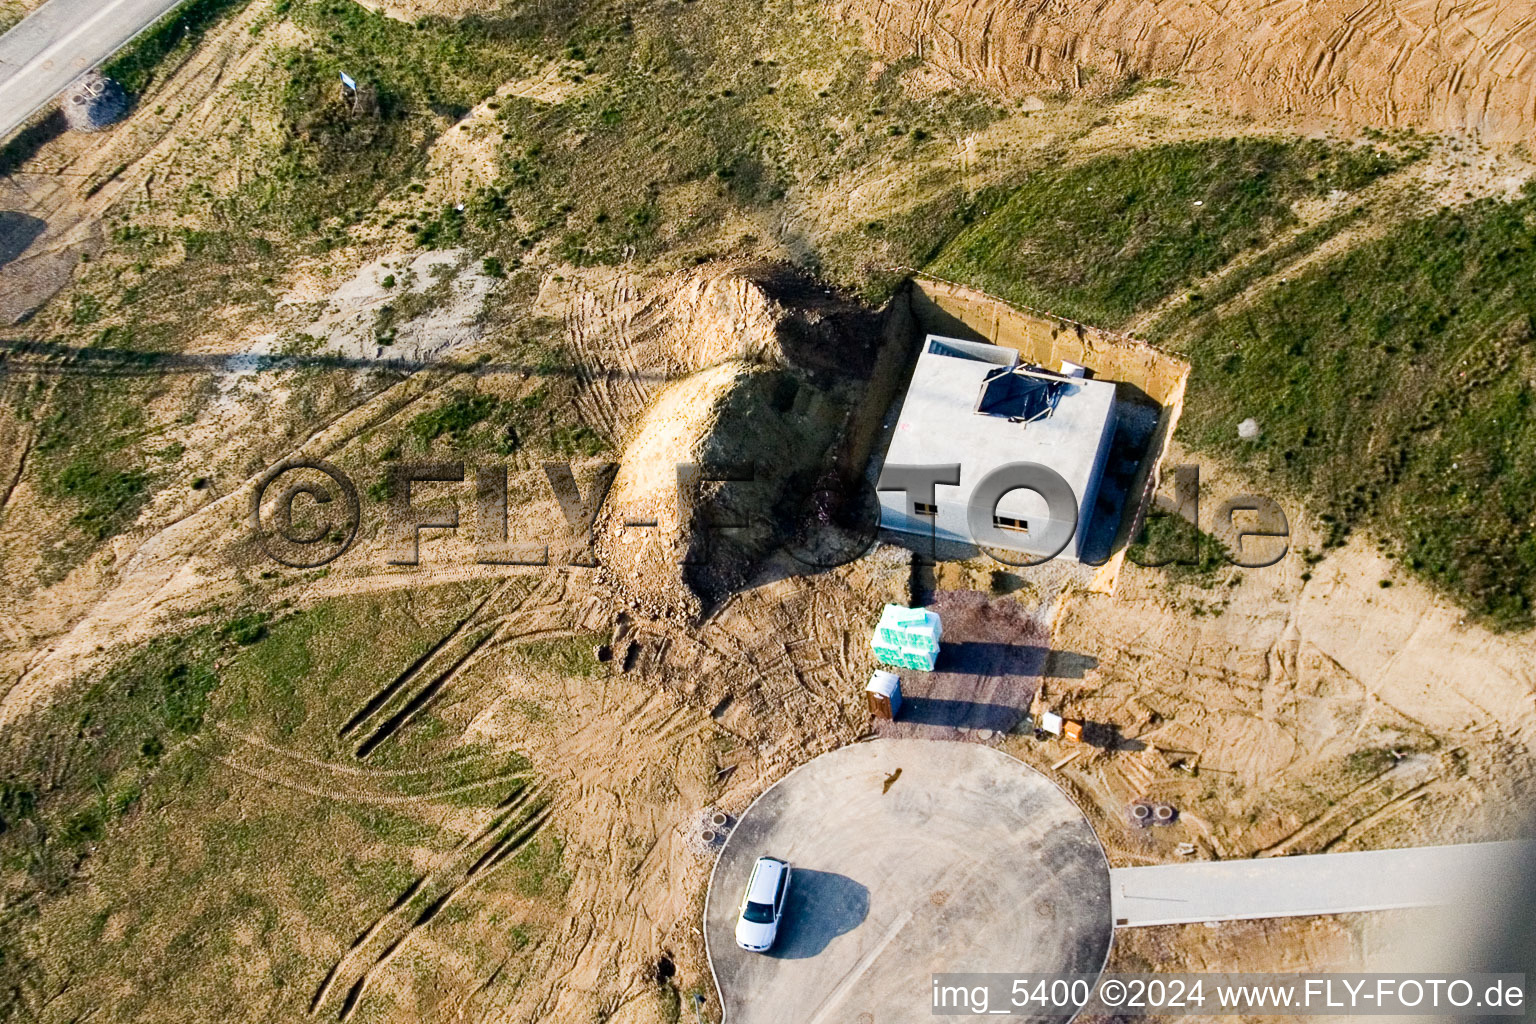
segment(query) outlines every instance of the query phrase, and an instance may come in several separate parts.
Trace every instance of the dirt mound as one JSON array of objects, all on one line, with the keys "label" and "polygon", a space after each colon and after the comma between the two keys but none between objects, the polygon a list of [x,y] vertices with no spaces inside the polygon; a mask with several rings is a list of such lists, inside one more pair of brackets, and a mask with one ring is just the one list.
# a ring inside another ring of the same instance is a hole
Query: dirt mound
[{"label": "dirt mound", "polygon": [[628,340],[644,361],[686,376],[657,395],[627,435],[624,455],[597,524],[596,546],[607,580],[630,603],[651,614],[691,620],[746,584],[766,555],[782,543],[805,539],[798,525],[822,517],[818,495],[842,493],[835,484],[861,457],[838,458],[840,448],[862,451],[863,419],[883,413],[888,397],[876,381],[885,339],[882,316],[786,265],[721,263],[676,276],[639,302],[635,312],[606,333]]},{"label": "dirt mound", "polygon": [[894,58],[918,55],[947,72],[1015,93],[1106,88],[1133,75],[1174,78],[1205,87],[1243,113],[1324,115],[1359,124],[1440,130],[1477,129],[1493,140],[1516,141],[1528,136],[1536,122],[1536,80],[1532,74],[1536,27],[1524,2],[1496,0],[1472,8],[1417,0],[1384,0],[1364,5],[1346,0],[1218,0],[1194,5],[1178,0],[1111,0],[1087,5],[1057,0],[845,0],[836,9],[864,23],[874,48]]},{"label": "dirt mound", "polygon": [[820,282],[787,265],[754,263],[745,265],[721,264],[690,273],[671,295],[661,311],[667,328],[664,334],[668,357],[679,366],[698,371],[729,359],[743,359],[816,372],[862,375],[869,373],[878,346],[870,312]]},{"label": "dirt mound", "polygon": [[827,459],[844,418],[838,401],[788,370],[732,360],[695,374],[669,387],[646,414],[626,449],[598,522],[595,544],[606,580],[629,601],[650,615],[692,620],[729,593],[745,585],[755,564],[768,553],[794,516],[794,496],[805,491]]}]

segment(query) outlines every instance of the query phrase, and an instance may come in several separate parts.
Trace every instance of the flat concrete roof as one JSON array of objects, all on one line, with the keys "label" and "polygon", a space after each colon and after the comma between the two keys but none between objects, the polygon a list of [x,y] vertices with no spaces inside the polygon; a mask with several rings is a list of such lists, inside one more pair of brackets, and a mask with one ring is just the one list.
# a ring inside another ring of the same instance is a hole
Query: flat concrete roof
[{"label": "flat concrete roof", "polygon": [[1061,473],[1080,495],[1087,486],[1102,436],[1111,419],[1115,390],[1113,382],[1066,377],[1066,386],[1051,415],[1025,424],[974,411],[985,378],[1002,367],[1017,366],[1017,353],[1010,349],[929,335],[917,360],[887,457],[887,462],[918,464],[959,463],[963,466],[962,488],[968,475],[978,480],[994,467],[1010,462],[1033,461],[1049,465]]},{"label": "flat concrete roof", "polygon": [[[996,468],[1013,463],[1028,462],[1046,465],[1064,477],[1081,505],[1092,502],[1097,490],[1096,475],[1101,471],[1100,456],[1114,427],[1115,384],[1109,381],[1059,376],[1047,369],[1020,364],[1014,349],[928,334],[916,362],[884,460],[886,465],[960,465],[960,485],[937,487],[939,537],[969,538],[962,511],[977,484]],[[977,411],[986,378],[1011,369],[1019,371],[1041,370],[1057,391],[1049,414],[1025,422]],[[1047,519],[1044,499],[1030,491],[1013,491],[998,504],[998,513],[1037,522]],[[882,491],[883,524],[899,531],[910,526],[901,492]],[[1020,541],[1021,550],[1030,550],[1028,541]],[[925,521],[918,533],[931,529]]]},{"label": "flat concrete roof", "polygon": [[[732,830],[713,872],[705,912],[705,940],[728,1024],[845,1024],[856,1021],[913,1021],[929,1017],[933,972],[1065,972],[1095,974],[1103,969],[1112,937],[1108,863],[1090,825],[1076,805],[1052,781],[1015,759],[983,744],[887,739],[855,744],[818,757],[774,785],[748,809]],[[787,859],[795,870],[778,942],[769,954],[748,953],[734,944],[736,916],[754,861],[765,854]]]}]

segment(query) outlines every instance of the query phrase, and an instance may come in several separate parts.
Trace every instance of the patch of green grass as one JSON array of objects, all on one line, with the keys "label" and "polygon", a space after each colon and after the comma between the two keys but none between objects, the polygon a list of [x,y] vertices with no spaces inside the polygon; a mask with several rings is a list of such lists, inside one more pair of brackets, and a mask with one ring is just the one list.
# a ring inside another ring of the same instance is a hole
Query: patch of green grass
[{"label": "patch of green grass", "polygon": [[195,734],[201,727],[209,704],[210,695],[218,684],[218,679],[211,670],[200,665],[179,664],[160,675],[161,702],[166,725],[172,733],[184,736]]},{"label": "patch of green grass", "polygon": [[32,784],[10,779],[2,779],[0,783],[0,835],[8,830],[12,825],[30,818],[36,813],[38,796],[37,790]]},{"label": "patch of green grass", "polygon": [[0,751],[0,860],[11,873],[4,884],[5,906],[15,908],[17,891],[46,894],[62,891],[87,855],[89,845],[103,840],[111,824],[130,812],[169,751],[202,730],[210,699],[220,682],[211,665],[219,646],[205,629],[184,636],[158,639],[143,646],[122,663],[78,687]]},{"label": "patch of green grass", "polygon": [[[523,449],[542,456],[560,458],[591,457],[610,450],[610,439],[593,427],[574,421],[570,398],[574,395],[575,385],[561,370],[560,357],[546,350],[537,354],[541,369],[550,376],[516,399],[505,399],[485,393],[459,392],[442,404],[418,414],[405,425],[404,433],[423,451],[441,443],[456,452],[490,452],[504,455]],[[387,477],[369,486],[369,497],[380,501],[388,496]]]},{"label": "patch of green grass", "polygon": [[1295,220],[1290,203],[1302,198],[1361,187],[1394,167],[1393,159],[1380,150],[1307,141],[1242,138],[1176,144],[1100,157],[1074,167],[1037,171],[992,212],[958,235],[927,268],[938,276],[971,284],[1009,300],[1048,310],[1111,328],[1228,262],[1241,251],[1262,245]]},{"label": "patch of green grass", "polygon": [[559,424],[550,429],[548,437],[548,447],[552,454],[566,457],[595,456],[609,450],[611,446],[607,438],[596,430],[584,424]]},{"label": "patch of green grass", "polygon": [[512,858],[514,890],[524,898],[559,898],[568,888],[572,879],[563,869],[564,844],[560,839],[546,832],[541,832]]},{"label": "patch of green grass", "polygon": [[77,563],[92,544],[107,539],[131,524],[149,497],[155,481],[149,467],[152,458],[145,445],[144,407],[165,383],[81,374],[51,382],[42,394],[34,455],[28,466],[39,492],[65,503],[78,536],[46,550],[62,571]]},{"label": "patch of green grass", "polygon": [[144,502],[149,478],[147,474],[138,470],[118,470],[103,466],[86,455],[67,463],[57,478],[57,489],[78,504],[79,508],[71,523],[95,541],[100,541],[116,533],[132,519]]},{"label": "patch of green grass", "polygon": [[139,36],[110,60],[103,70],[104,74],[120,83],[129,93],[139,94],[148,86],[163,63],[172,54],[185,52],[196,46],[206,33],[225,17],[243,8],[250,0],[187,0]]},{"label": "patch of green grass", "polygon": [[[1536,299],[1528,286],[1536,271],[1536,194],[1512,202],[1487,200],[1411,221],[1267,290],[1234,311],[1217,310],[1192,321],[1178,338],[1195,363],[1180,429],[1197,444],[1266,473],[1306,499],[1330,528],[1332,545],[1363,525],[1389,538],[1405,565],[1498,627],[1529,627],[1536,601],[1536,419]],[[1263,434],[1253,442],[1238,439],[1235,426],[1248,416],[1258,420]]]},{"label": "patch of green grass", "polygon": [[595,648],[605,641],[606,634],[596,633],[580,633],[565,637],[560,637],[532,642],[517,648],[518,655],[527,662],[565,676],[586,678],[595,676],[601,672],[603,667],[596,657]]},{"label": "patch of green grass", "polygon": [[1217,573],[1231,564],[1228,550],[1217,538],[1203,531],[1183,517],[1170,511],[1155,509],[1147,515],[1140,530],[1128,549],[1127,556],[1133,563],[1167,572],[1174,581],[1204,584],[1214,582]]},{"label": "patch of green grass", "polygon": [[372,838],[393,844],[411,846],[428,846],[438,833],[437,828],[409,815],[395,812],[385,808],[360,805],[353,805],[346,808],[346,813],[364,829]]},{"label": "patch of green grass", "polygon": [[267,634],[267,626],[272,617],[269,612],[255,611],[241,616],[227,623],[221,630],[222,635],[231,639],[241,646],[247,646],[265,638]]},{"label": "patch of green grass", "polygon": [[493,395],[459,393],[444,404],[420,414],[410,421],[407,430],[422,448],[445,435],[452,441],[463,441],[472,429],[496,413],[500,404]]}]

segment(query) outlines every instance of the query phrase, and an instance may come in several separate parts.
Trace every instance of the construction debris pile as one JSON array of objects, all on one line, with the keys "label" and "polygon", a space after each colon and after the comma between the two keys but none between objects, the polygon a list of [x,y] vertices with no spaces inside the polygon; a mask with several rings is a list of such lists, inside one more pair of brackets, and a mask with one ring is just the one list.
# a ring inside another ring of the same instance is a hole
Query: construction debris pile
[{"label": "construction debris pile", "polygon": [[928,610],[907,608],[899,605],[886,604],[872,638],[872,648],[878,660],[885,664],[926,672],[933,671],[939,650],[942,631],[942,623],[937,613]]}]

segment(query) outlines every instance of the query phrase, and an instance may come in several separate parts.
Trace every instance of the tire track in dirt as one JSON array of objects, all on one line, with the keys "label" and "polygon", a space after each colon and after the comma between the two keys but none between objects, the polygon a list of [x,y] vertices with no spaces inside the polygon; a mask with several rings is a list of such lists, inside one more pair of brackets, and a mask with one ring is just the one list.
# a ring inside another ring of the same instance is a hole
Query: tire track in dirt
[{"label": "tire track in dirt", "polygon": [[310,1016],[316,1015],[334,992],[345,985],[345,993],[337,1010],[339,1020],[348,1021],[371,984],[416,934],[431,924],[453,901],[513,858],[537,836],[550,817],[549,806],[538,786],[526,786],[503,802],[479,831],[463,840],[430,870],[409,885],[385,912],[368,925],[333,965],[315,992],[309,1007]]},{"label": "tire track in dirt", "polygon": [[957,77],[973,79],[1009,93],[1104,89],[1104,79],[1173,77],[1200,86],[1240,112],[1262,116],[1319,115],[1361,125],[1478,131],[1500,142],[1522,142],[1536,127],[1536,80],[1530,69],[1536,57],[1536,25],[1527,2],[1502,0],[1473,5],[1424,0],[1225,0],[1198,4],[1177,0],[1111,0],[1088,5],[1039,0],[831,0],[833,15],[861,22],[871,47],[892,59],[916,56]]},{"label": "tire track in dirt", "polygon": [[33,449],[35,441],[35,434],[29,431],[19,452],[14,470],[0,499],[0,516],[3,516],[8,508],[11,499],[24,474],[27,463]]},{"label": "tire track in dirt", "polygon": [[471,753],[445,758],[417,766],[392,768],[366,767],[336,763],[310,756],[298,750],[279,746],[253,734],[240,732],[221,723],[214,726],[217,731],[246,745],[327,773],[371,779],[380,778],[407,778],[418,775],[435,774],[479,760],[483,755]]},{"label": "tire track in dirt", "polygon": [[[663,350],[657,341],[664,328],[667,288],[663,284],[640,294],[628,274],[615,276],[605,298],[584,287],[573,296],[564,314],[566,334],[581,372],[581,386],[575,401],[584,421],[596,426],[615,441],[621,439],[634,417],[647,405],[657,389],[678,374],[664,359],[665,373],[642,370],[640,353],[655,357]],[[647,357],[646,364],[655,365],[659,360]]]},{"label": "tire track in dirt", "polygon": [[1412,806],[1430,795],[1432,782],[1424,782],[1412,788],[1356,821],[1347,823],[1341,831],[1321,845],[1319,852],[1330,852],[1340,846],[1353,843],[1356,837],[1390,820],[1398,817]]},{"label": "tire track in dirt", "polygon": [[464,666],[496,633],[496,629],[487,629],[469,642],[467,648],[440,673],[406,700],[398,710],[386,719],[357,746],[354,753],[357,758],[364,759],[422,712],[453,681]]},{"label": "tire track in dirt", "polygon": [[356,803],[382,806],[423,804],[449,799],[502,783],[523,781],[531,777],[528,771],[510,772],[419,794],[372,794],[339,791],[322,787],[229,757],[213,755],[211,759],[232,770],[265,783],[310,796],[346,803]]},{"label": "tire track in dirt", "polygon": [[[510,644],[524,643],[548,636],[571,635],[570,624],[563,624],[554,628],[540,628],[541,614],[552,609],[564,611],[565,578],[561,575],[545,578],[529,593],[522,595],[514,607],[499,615],[474,621],[480,610],[468,618],[472,625],[483,628],[451,662],[428,682],[413,692],[402,686],[395,695],[401,702],[397,709],[376,727],[354,749],[357,759],[365,759],[434,702],[468,669],[490,652]],[[510,586],[510,581],[481,606],[488,610],[495,610],[495,601]]]},{"label": "tire track in dirt", "polygon": [[1363,823],[1407,796],[1425,789],[1437,776],[1433,759],[1418,755],[1383,772],[1333,801],[1324,812],[1306,821],[1279,840],[1254,851],[1254,857],[1284,856],[1304,847],[1308,851],[1325,849],[1339,841],[1351,826]]},{"label": "tire track in dirt", "polygon": [[477,603],[438,640],[387,684],[372,695],[338,730],[337,738],[345,738],[353,734],[367,721],[380,711],[446,647],[458,639],[488,604],[501,598],[511,586],[513,581],[509,580],[494,589]]}]

